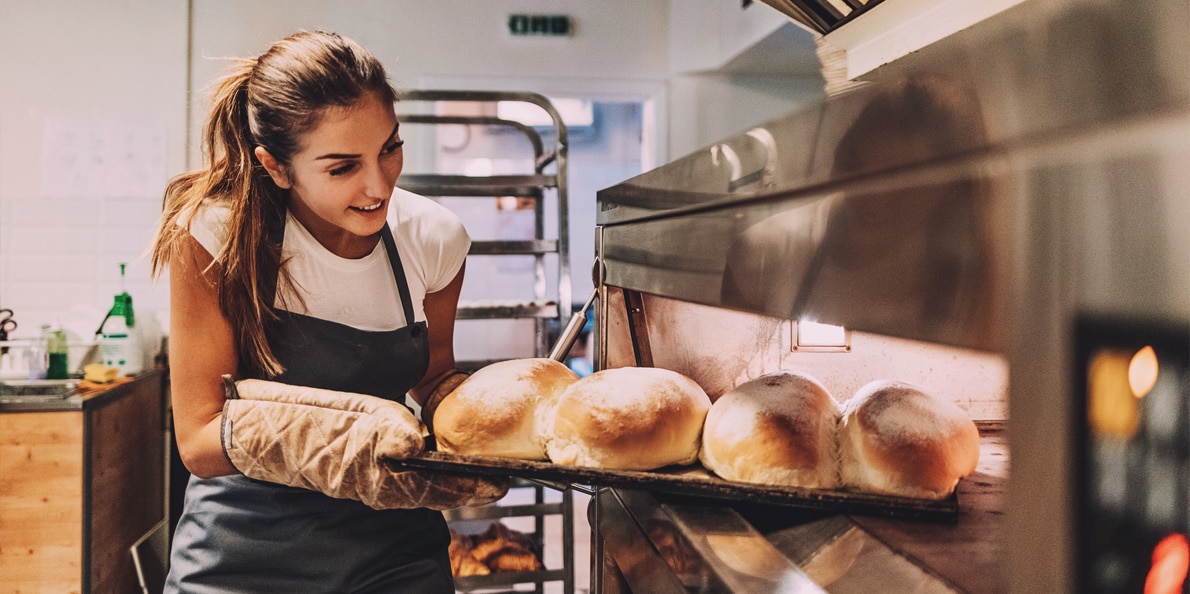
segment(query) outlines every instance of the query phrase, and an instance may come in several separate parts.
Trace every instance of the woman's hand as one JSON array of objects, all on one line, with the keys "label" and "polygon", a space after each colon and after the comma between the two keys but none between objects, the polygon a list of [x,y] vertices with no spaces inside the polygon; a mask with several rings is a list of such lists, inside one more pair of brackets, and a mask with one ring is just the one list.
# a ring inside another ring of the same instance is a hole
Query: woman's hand
[{"label": "woman's hand", "polygon": [[243,380],[235,384],[238,397],[228,398],[223,416],[223,442],[229,459],[249,478],[317,491],[334,498],[355,499],[375,509],[429,508],[439,510],[490,503],[505,496],[511,482],[507,477],[486,477],[391,469],[386,462],[418,455],[423,449],[421,425],[402,404],[372,396],[298,386],[264,380]]}]

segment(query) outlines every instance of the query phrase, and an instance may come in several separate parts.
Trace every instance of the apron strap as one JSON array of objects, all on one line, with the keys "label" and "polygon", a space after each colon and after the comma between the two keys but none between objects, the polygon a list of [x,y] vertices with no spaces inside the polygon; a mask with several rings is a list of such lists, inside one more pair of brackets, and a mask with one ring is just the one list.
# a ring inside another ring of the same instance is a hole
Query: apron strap
[{"label": "apron strap", "polygon": [[415,322],[415,316],[407,280],[391,229],[386,223],[381,233],[397,285],[402,306],[407,326],[413,326]]}]

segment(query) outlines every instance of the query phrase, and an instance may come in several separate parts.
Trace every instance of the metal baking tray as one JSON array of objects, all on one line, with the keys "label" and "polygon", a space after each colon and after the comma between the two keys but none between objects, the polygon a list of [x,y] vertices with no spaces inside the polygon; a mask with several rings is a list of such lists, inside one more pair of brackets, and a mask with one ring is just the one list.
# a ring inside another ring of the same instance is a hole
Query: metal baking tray
[{"label": "metal baking tray", "polygon": [[78,380],[72,379],[63,380],[3,379],[0,383],[0,403],[13,403],[46,402],[60,400],[70,397],[78,392]]},{"label": "metal baking tray", "polygon": [[744,501],[848,514],[953,523],[957,521],[959,510],[957,494],[938,500],[888,496],[834,489],[811,489],[753,484],[726,480],[712,474],[700,465],[667,467],[653,471],[616,470],[558,465],[549,462],[490,457],[464,456],[435,451],[426,451],[417,457],[385,461],[394,468],[517,477],[552,485],[583,485],[620,488],[731,501]]}]

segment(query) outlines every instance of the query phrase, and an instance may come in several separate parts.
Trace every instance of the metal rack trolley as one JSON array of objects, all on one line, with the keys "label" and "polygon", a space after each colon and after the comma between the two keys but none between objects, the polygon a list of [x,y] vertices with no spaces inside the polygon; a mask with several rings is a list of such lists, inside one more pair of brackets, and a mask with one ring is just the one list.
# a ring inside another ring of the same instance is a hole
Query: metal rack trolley
[{"label": "metal rack trolley", "polygon": [[[524,136],[532,147],[532,170],[518,175],[494,175],[483,177],[435,173],[405,173],[398,179],[398,187],[427,197],[510,197],[534,199],[534,238],[529,240],[495,240],[473,241],[468,257],[528,255],[534,256],[533,294],[530,300],[507,302],[460,301],[456,320],[509,319],[534,319],[534,356],[547,357],[550,351],[550,322],[564,322],[572,313],[569,267],[569,239],[567,209],[567,130],[558,112],[547,98],[537,93],[519,92],[442,90],[405,90],[397,92],[398,120],[401,124],[485,126],[517,131]],[[533,504],[511,505],[504,500],[479,508],[463,508],[447,512],[448,523],[514,517],[534,517],[535,533],[531,535],[545,560],[545,518],[552,515],[561,515],[563,568],[531,572],[513,572],[455,578],[458,591],[489,590],[519,584],[535,584],[535,591],[542,592],[544,582],[562,581],[564,594],[574,593],[574,522],[572,493],[568,485],[549,486],[562,492],[561,502],[546,503],[543,483],[515,479],[512,490],[532,490]],[[552,145],[547,147],[535,127],[522,122],[493,116],[449,115],[433,113],[401,113],[403,107],[469,102],[494,105],[502,101],[522,102],[537,105],[551,117],[554,132]],[[545,200],[552,196],[557,200],[557,237],[547,237]],[[556,254],[557,291],[548,294],[547,255]],[[460,368],[471,371],[501,359],[459,362]]]},{"label": "metal rack trolley", "polygon": [[[569,258],[567,175],[568,134],[560,115],[547,98],[539,94],[523,92],[428,90],[407,90],[398,92],[398,107],[413,102],[475,102],[495,104],[502,101],[523,102],[539,106],[552,118],[554,133],[553,146],[546,147],[536,129],[522,122],[491,116],[460,116],[429,114],[398,114],[398,121],[409,124],[491,126],[515,130],[524,135],[533,148],[533,170],[519,175],[496,175],[481,177],[447,174],[403,174],[398,181],[398,187],[426,196],[443,197],[504,197],[531,198],[535,200],[535,237],[531,240],[474,241],[468,256],[532,255],[535,260],[532,299],[518,302],[463,302],[459,304],[457,320],[493,319],[535,319],[535,354],[546,357],[550,349],[548,329],[550,320],[563,321],[570,317],[572,309]],[[551,194],[556,198],[557,237],[545,237],[545,201]],[[556,254],[557,292],[553,295],[547,295],[546,256]],[[487,362],[472,362],[472,366],[481,366]]]}]

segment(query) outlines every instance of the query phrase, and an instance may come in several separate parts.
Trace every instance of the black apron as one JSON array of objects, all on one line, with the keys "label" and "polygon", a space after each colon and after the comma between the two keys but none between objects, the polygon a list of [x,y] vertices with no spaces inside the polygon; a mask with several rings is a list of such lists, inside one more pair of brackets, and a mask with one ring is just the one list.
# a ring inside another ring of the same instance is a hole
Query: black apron
[{"label": "black apron", "polygon": [[[449,532],[441,512],[424,509],[376,511],[357,501],[331,498],[313,491],[254,480],[239,474],[209,479],[192,477],[187,488],[184,509],[176,530],[166,591],[193,594],[236,592],[285,592],[454,593],[448,556]],[[409,289],[390,229],[386,225],[381,233],[398,287],[407,326],[389,331],[364,331],[334,322],[280,311],[280,321],[266,327],[269,343],[286,372],[272,379],[286,383],[367,394],[402,402],[406,392],[422,378],[428,368],[429,350],[426,323],[415,321]]]}]

